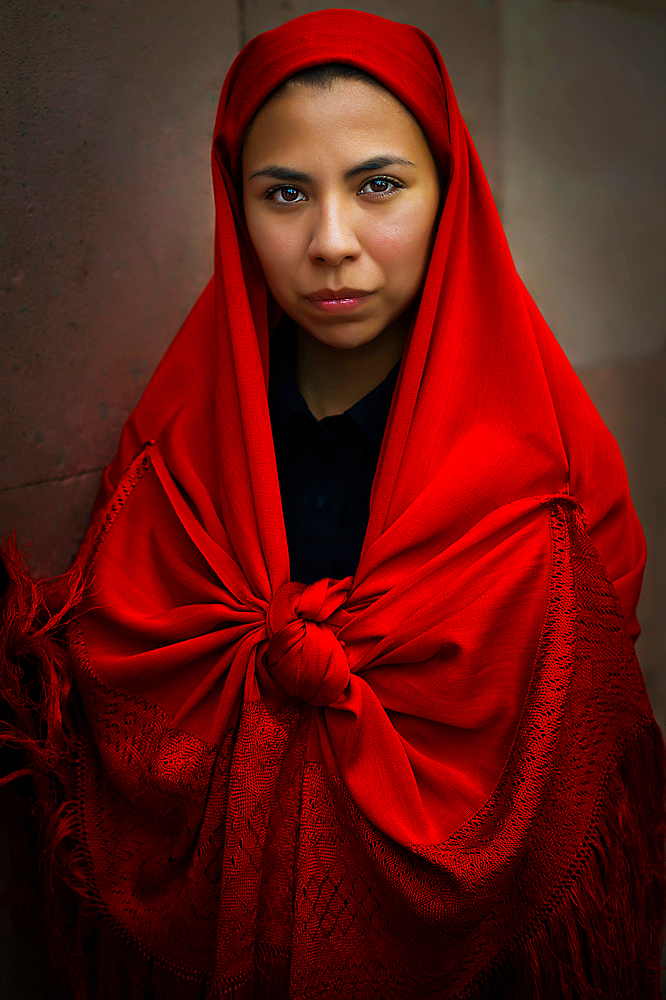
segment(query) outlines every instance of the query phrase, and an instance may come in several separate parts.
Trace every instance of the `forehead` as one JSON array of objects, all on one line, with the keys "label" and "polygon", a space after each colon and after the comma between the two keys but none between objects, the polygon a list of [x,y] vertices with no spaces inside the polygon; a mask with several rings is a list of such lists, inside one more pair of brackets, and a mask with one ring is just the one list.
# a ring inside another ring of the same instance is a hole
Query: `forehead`
[{"label": "forehead", "polygon": [[327,87],[313,87],[296,83],[290,84],[276,97],[268,101],[258,114],[247,135],[243,158],[244,164],[266,157],[273,159],[290,155],[314,153],[323,148],[330,154],[356,156],[362,148],[379,143],[383,146],[389,145],[394,152],[407,149],[413,152],[426,144],[419,128],[400,102],[388,91],[382,87],[355,80],[340,80]]}]

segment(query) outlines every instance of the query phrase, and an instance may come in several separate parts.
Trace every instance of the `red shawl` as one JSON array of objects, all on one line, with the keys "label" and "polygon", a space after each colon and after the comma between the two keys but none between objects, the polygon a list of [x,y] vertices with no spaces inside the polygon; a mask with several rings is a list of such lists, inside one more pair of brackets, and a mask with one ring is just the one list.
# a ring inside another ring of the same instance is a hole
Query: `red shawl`
[{"label": "red shawl", "polygon": [[[632,647],[645,548],[617,448],[516,273],[494,203],[437,48],[421,30],[358,11],[336,10],[308,14],[253,39],[236,58],[222,90],[213,143],[213,177],[217,218],[214,274],[127,423],[78,563],[89,582],[69,630],[65,675],[76,682],[66,713],[71,750],[60,757],[60,794],[69,823],[56,870],[73,895],[53,919],[66,939],[59,964],[64,996],[109,998],[291,997],[438,998],[511,996],[656,997],[662,903],[663,747]],[[306,586],[291,580],[267,401],[269,335],[279,319],[243,223],[237,178],[240,141],[253,114],[278,83],[306,66],[332,61],[354,63],[382,81],[418,118],[449,186],[423,293],[401,368],[373,486],[369,524],[356,575]]]}]

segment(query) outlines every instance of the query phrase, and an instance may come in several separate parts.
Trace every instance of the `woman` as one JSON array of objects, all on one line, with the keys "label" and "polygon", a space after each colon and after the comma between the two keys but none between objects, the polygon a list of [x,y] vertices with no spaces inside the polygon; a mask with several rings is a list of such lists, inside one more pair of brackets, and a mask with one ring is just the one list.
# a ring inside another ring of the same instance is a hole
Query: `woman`
[{"label": "woman", "polygon": [[[221,97],[212,149],[217,220],[215,274],[151,380],[107,472],[75,571],[50,626],[42,624],[14,562],[8,606],[28,609],[9,618],[9,677],[18,692],[26,651],[41,655],[43,728],[30,732],[30,711],[16,693],[14,739],[31,751],[48,857],[45,900],[58,996],[110,998],[288,997],[294,998],[656,997],[663,904],[663,744],[632,648],[645,549],[617,449],[515,272],[489,190],[436,47],[420,30],[355,11],[334,10],[306,15],[250,41],[230,68]],[[65,616],[70,619],[65,639],[53,632]]]}]

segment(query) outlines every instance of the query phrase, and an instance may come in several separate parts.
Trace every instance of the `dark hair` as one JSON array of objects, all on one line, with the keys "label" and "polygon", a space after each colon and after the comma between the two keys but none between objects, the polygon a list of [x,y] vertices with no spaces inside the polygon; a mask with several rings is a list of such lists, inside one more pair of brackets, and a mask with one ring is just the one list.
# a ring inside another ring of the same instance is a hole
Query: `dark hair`
[{"label": "dark hair", "polygon": [[429,146],[428,140],[420,123],[416,117],[392,91],[371,74],[354,65],[335,62],[322,64],[307,67],[288,78],[276,87],[266,98],[254,114],[245,131],[241,142],[238,162],[240,165],[244,145],[248,134],[259,112],[271,101],[284,93],[289,85],[296,84],[321,89],[330,89],[337,80],[356,80],[385,91],[394,97],[418,127]]},{"label": "dark hair", "polygon": [[370,74],[356,66],[342,63],[333,62],[309,67],[298,72],[281,83],[268,97],[264,103],[281,94],[289,84],[296,83],[314,88],[325,89],[330,89],[333,83],[339,80],[355,80],[384,89],[388,89],[378,80]]}]

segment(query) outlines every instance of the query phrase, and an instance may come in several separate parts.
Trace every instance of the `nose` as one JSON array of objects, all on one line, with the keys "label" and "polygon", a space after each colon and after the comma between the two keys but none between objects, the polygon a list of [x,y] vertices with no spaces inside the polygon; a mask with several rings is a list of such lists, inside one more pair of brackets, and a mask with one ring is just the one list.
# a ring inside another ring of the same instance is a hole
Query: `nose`
[{"label": "nose", "polygon": [[316,263],[323,263],[336,266],[346,259],[354,259],[359,256],[361,248],[352,223],[352,213],[342,198],[331,197],[322,202],[315,221],[308,253],[311,260]]}]

